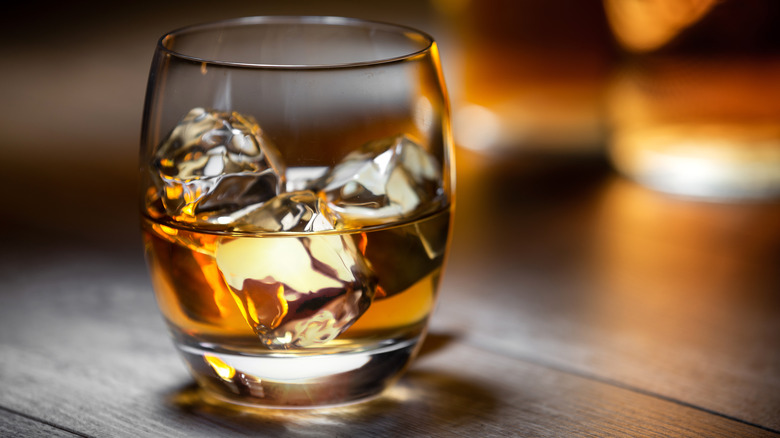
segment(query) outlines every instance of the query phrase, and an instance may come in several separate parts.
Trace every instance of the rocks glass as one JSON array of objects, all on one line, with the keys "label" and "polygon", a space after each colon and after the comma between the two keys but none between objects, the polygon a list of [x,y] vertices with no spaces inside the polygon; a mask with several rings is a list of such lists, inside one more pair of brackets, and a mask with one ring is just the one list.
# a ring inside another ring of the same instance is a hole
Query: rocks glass
[{"label": "rocks glass", "polygon": [[377,395],[403,373],[421,344],[435,300],[449,241],[453,196],[452,155],[447,98],[435,41],[424,33],[401,26],[336,17],[252,17],[194,26],[172,32],[160,38],[151,68],[144,113],[141,155],[141,203],[146,254],[157,301],[180,353],[199,385],[211,396],[234,403],[278,407],[299,407],[344,404]]}]

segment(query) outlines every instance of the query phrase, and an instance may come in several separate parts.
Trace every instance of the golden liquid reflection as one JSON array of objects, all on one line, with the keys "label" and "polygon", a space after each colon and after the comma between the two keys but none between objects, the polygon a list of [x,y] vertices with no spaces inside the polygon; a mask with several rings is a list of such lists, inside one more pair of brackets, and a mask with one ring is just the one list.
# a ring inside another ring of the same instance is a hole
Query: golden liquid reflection
[{"label": "golden liquid reflection", "polygon": [[233,367],[227,364],[218,357],[214,355],[209,354],[205,354],[204,357],[205,361],[210,365],[217,375],[222,379],[226,381],[230,381],[235,375],[236,371]]},{"label": "golden liquid reflection", "polygon": [[[780,260],[780,204],[757,204],[735,205],[698,202],[665,196],[625,180],[615,179],[607,186],[598,202],[592,245],[589,250],[592,282],[585,311],[593,321],[593,327],[612,334],[606,339],[630,358],[621,362],[628,373],[637,364],[632,362],[632,355],[646,358],[649,350],[658,367],[667,367],[679,362],[696,361],[697,351],[709,351],[712,360],[749,346],[741,344],[761,327],[746,325],[745,313],[760,311],[762,303],[774,301],[777,276],[776,267]],[[604,364],[617,373],[621,373],[621,363]]]}]

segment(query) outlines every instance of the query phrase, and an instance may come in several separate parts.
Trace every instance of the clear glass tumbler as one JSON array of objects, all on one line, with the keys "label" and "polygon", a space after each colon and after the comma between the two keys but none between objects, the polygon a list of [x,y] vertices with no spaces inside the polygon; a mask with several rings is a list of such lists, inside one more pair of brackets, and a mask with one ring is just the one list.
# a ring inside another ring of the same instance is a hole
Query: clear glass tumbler
[{"label": "clear glass tumbler", "polygon": [[281,407],[336,405],[374,397],[401,375],[420,347],[435,300],[449,241],[453,203],[453,168],[448,103],[435,41],[424,33],[401,26],[336,17],[251,17],[189,27],[166,34],[158,43],[151,68],[144,112],[140,167],[142,186],[140,195],[146,255],[158,303],[180,353],[200,386],[211,396],[234,403]]}]

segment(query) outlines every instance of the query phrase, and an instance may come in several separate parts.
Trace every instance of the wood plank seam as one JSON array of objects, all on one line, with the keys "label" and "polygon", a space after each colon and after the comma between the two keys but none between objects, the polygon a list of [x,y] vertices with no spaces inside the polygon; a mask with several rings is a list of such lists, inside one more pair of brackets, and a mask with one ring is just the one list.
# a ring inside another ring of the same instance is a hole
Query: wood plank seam
[{"label": "wood plank seam", "polygon": [[25,418],[31,421],[37,422],[45,425],[79,437],[86,438],[96,438],[77,431],[64,426],[59,425],[25,413],[17,411],[13,409],[0,405],[0,409],[10,414]]},{"label": "wood plank seam", "polygon": [[671,397],[660,394],[620,382],[616,380],[582,371],[569,367],[540,359],[503,350],[490,348],[466,338],[464,343],[476,349],[514,359],[556,371],[576,376],[608,385],[646,396],[673,403],[681,406],[690,408],[749,426],[780,435],[780,430],[778,430],[715,411]]}]

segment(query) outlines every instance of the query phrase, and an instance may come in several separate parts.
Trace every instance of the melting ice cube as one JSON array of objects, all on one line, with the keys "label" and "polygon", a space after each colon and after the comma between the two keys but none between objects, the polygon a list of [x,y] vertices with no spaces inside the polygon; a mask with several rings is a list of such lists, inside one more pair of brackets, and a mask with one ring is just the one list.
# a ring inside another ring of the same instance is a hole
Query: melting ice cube
[{"label": "melting ice cube", "polygon": [[297,232],[313,232],[334,230],[334,225],[328,217],[322,213],[321,205],[323,200],[311,191],[298,191],[281,194],[258,206],[253,206],[236,213],[232,229],[240,231],[274,231]]},{"label": "melting ice cube", "polygon": [[315,184],[321,191],[326,199],[328,208],[338,226],[344,228],[361,225],[369,225],[385,223],[405,217],[426,208],[443,197],[443,188],[440,167],[436,159],[421,147],[405,135],[398,135],[369,142],[356,151],[350,153],[325,176]]},{"label": "melting ice cube", "polygon": [[250,237],[225,240],[218,244],[216,251],[217,265],[241,310],[245,318],[264,344],[273,349],[282,349],[313,346],[333,339],[345,330],[367,310],[375,294],[376,280],[351,236],[325,234],[308,236]]},{"label": "melting ice cube", "polygon": [[272,198],[280,191],[284,183],[284,165],[277,150],[263,134],[258,124],[250,117],[233,112],[227,113],[194,108],[185,116],[160,145],[154,157],[152,168],[156,171],[154,177],[165,212],[177,221],[188,222],[223,223],[227,215],[249,205],[260,203]]}]

